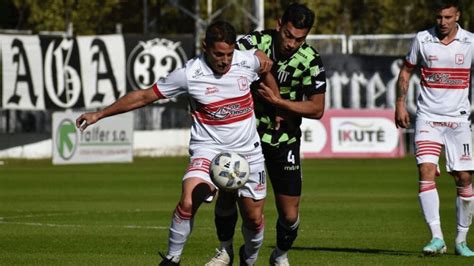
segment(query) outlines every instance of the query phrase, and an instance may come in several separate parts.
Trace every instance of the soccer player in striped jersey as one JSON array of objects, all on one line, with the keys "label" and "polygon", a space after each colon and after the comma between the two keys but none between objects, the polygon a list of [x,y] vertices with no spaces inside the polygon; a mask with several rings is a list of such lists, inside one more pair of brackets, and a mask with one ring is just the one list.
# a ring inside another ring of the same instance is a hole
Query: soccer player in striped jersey
[{"label": "soccer player in striped jersey", "polygon": [[429,29],[417,33],[398,78],[395,117],[397,126],[404,128],[410,127],[410,119],[406,106],[406,101],[410,77],[416,65],[421,65],[421,77],[420,92],[417,98],[417,105],[415,129],[415,154],[418,167],[419,185],[419,200],[424,217],[432,236],[431,241],[421,250],[426,254],[439,254],[447,252],[441,227],[439,208],[440,203],[435,180],[439,173],[438,162],[443,146],[445,150],[446,162],[446,171],[454,177],[457,193],[456,203],[457,225],[457,233],[455,241],[455,254],[463,256],[474,256],[474,252],[470,250],[466,243],[466,238],[471,222],[474,197],[472,189],[472,177],[471,173],[474,169],[472,153],[471,120],[470,122],[471,105],[468,99],[470,74],[474,58],[474,38],[473,34],[461,28],[457,22],[461,16],[458,1],[453,0],[436,0],[434,11],[436,19],[436,25]]},{"label": "soccer player in striped jersey", "polygon": [[[316,50],[305,42],[307,36],[314,23],[314,13],[306,5],[293,3],[286,8],[282,17],[278,20],[276,29],[250,33],[239,40],[239,49],[243,50],[256,49],[265,54],[273,60],[272,74],[277,80],[280,92],[275,94],[265,86],[261,86],[258,90],[254,90],[255,111],[258,121],[257,129],[261,139],[266,167],[274,191],[278,216],[276,223],[276,247],[272,252],[270,259],[270,265],[290,265],[287,254],[296,238],[300,221],[299,208],[302,186],[302,174],[300,156],[300,140],[301,134],[300,125],[303,117],[313,119],[320,119],[323,115],[325,103],[326,79],[324,68],[320,56]],[[218,237],[220,241],[220,247],[217,254],[207,265],[230,265],[232,261],[234,228],[237,220],[237,210],[231,198],[221,193],[216,203],[215,214],[215,220]]]},{"label": "soccer player in striped jersey", "polygon": [[225,151],[233,151],[242,154],[248,160],[251,169],[249,181],[234,193],[239,205],[243,221],[242,232],[245,242],[240,255],[242,259],[241,265],[254,265],[263,240],[263,208],[266,191],[264,161],[259,137],[256,131],[256,120],[254,114],[254,106],[249,85],[258,78],[258,73],[263,72],[263,80],[277,89],[276,84],[271,75],[264,75],[271,67],[271,60],[261,55],[255,55],[255,51],[243,51],[235,50],[236,34],[234,29],[228,22],[218,21],[208,26],[203,44],[203,54],[188,61],[183,68],[173,71],[166,77],[156,82],[151,88],[130,92],[105,109],[95,112],[82,114],[76,121],[77,127],[83,130],[90,125],[105,117],[129,111],[152,103],[159,99],[173,97],[186,93],[193,102],[191,136],[189,149],[190,153],[189,164],[183,178],[181,197],[172,215],[168,241],[168,250],[159,265],[179,265],[185,243],[191,233],[195,214],[200,206],[216,193],[217,188],[212,182],[209,175],[210,162],[217,153]]}]

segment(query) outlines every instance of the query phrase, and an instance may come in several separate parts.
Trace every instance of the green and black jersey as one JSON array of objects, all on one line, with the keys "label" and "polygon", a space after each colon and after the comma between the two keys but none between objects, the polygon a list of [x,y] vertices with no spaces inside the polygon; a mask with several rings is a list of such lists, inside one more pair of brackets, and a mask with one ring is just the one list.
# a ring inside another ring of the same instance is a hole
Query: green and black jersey
[{"label": "green and black jersey", "polygon": [[[313,48],[305,43],[288,59],[280,60],[275,56],[275,42],[278,33],[274,30],[266,30],[261,32],[253,32],[245,36],[238,40],[238,49],[243,50],[257,49],[266,53],[268,57],[274,61],[272,73],[277,81],[280,88],[280,93],[282,98],[293,101],[301,101],[315,94],[325,93],[326,89],[326,80],[325,71],[319,53]],[[274,107],[265,101],[253,90],[254,95],[255,109],[257,120],[257,128],[261,138],[262,142],[275,146],[292,143],[298,140],[301,136],[301,132],[300,127],[302,118],[298,117],[291,121],[282,123],[279,130],[275,130],[275,115],[276,111]]]}]

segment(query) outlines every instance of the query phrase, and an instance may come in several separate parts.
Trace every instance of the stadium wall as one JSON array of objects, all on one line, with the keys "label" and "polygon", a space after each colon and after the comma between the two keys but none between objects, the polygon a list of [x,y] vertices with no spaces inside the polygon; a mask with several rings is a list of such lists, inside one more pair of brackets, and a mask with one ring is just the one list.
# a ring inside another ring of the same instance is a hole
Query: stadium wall
[{"label": "stadium wall", "polygon": [[[169,130],[141,131],[134,131],[134,137],[133,150],[134,156],[149,156],[153,157],[166,156],[183,156],[188,154],[188,146],[190,135],[190,129],[171,129]],[[52,147],[51,138],[48,138],[37,141],[28,142],[24,144],[5,149],[0,149],[0,158],[31,159],[43,159],[52,157]],[[30,138],[31,140],[31,136],[22,134],[17,134],[16,141],[24,140]],[[14,141],[12,138],[10,141]]]}]

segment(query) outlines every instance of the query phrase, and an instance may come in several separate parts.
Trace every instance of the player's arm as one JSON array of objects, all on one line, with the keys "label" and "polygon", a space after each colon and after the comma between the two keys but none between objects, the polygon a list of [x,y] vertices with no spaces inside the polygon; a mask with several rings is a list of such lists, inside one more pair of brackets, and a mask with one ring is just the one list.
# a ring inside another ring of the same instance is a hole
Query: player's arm
[{"label": "player's arm", "polygon": [[273,62],[263,51],[259,50],[255,50],[255,55],[258,59],[260,63],[260,68],[258,73],[260,74],[269,72],[271,69],[273,65]]},{"label": "player's arm", "polygon": [[259,94],[281,111],[289,113],[289,116],[281,113],[284,117],[291,118],[291,116],[296,116],[314,119],[319,119],[323,116],[325,108],[325,102],[326,80],[325,72],[319,57],[313,63],[313,67],[307,69],[303,75],[303,80],[307,82],[302,88],[304,94],[306,95],[307,99],[302,101],[293,101],[281,98],[279,94],[275,94],[274,90],[272,90],[265,84],[260,85]]},{"label": "player's arm", "polygon": [[103,118],[114,115],[130,111],[144,106],[152,103],[160,98],[155,92],[153,87],[147,89],[141,90],[137,90],[130,92],[119,99],[109,106],[101,110],[94,112],[85,113],[80,116],[76,119],[76,126],[82,131],[91,125]]},{"label": "player's arm", "polygon": [[408,65],[406,62],[402,67],[400,71],[396,86],[397,95],[395,109],[395,122],[397,127],[408,128],[410,125],[410,118],[406,106],[406,98],[408,91],[409,81],[412,73],[414,69],[414,66]]},{"label": "player's arm", "polygon": [[310,96],[307,100],[303,101],[292,101],[281,98],[279,94],[275,93],[274,89],[270,88],[264,83],[260,83],[260,87],[259,91],[260,95],[277,108],[288,111],[293,114],[303,117],[313,119],[319,119],[323,116],[325,107],[325,93],[314,94]]}]

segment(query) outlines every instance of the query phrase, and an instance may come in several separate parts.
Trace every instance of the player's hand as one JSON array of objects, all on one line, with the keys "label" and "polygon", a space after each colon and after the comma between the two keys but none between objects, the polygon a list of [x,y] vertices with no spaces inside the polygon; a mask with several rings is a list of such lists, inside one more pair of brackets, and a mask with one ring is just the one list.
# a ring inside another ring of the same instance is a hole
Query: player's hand
[{"label": "player's hand", "polygon": [[403,128],[409,128],[410,126],[410,118],[408,113],[404,107],[399,107],[397,106],[395,110],[395,123],[398,129],[399,127]]},{"label": "player's hand", "polygon": [[259,74],[264,73],[266,73],[270,71],[273,65],[273,61],[262,51],[258,50],[256,50],[255,54],[259,60],[260,64]]},{"label": "player's hand", "polygon": [[260,82],[258,91],[261,97],[262,97],[267,101],[270,103],[275,105],[282,99],[280,95],[275,93],[271,88],[267,86],[263,83],[261,83]]},{"label": "player's hand", "polygon": [[88,126],[93,124],[97,122],[99,119],[98,113],[96,112],[92,112],[88,113],[85,113],[80,116],[76,119],[76,127],[80,129],[81,132],[85,130]]}]

